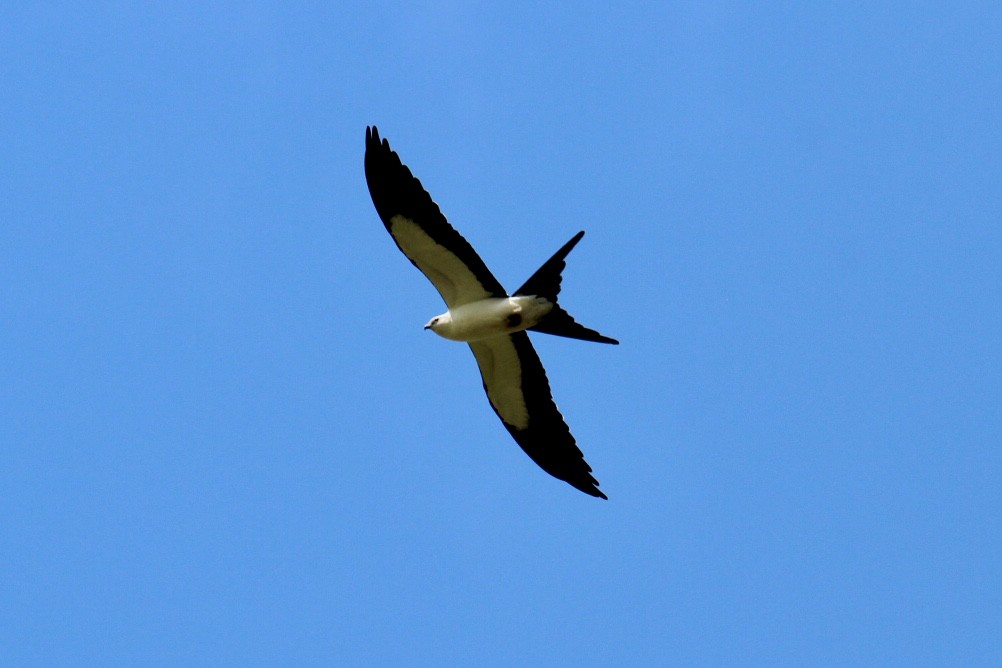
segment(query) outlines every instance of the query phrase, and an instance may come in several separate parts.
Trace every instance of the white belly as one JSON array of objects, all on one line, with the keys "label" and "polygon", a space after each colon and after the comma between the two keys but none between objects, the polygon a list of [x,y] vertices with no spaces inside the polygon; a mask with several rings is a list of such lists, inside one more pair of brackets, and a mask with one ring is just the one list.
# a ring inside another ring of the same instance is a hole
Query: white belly
[{"label": "white belly", "polygon": [[452,309],[438,318],[438,322],[431,327],[436,333],[445,338],[458,341],[474,341],[524,330],[538,323],[553,307],[552,303],[543,298],[528,296],[502,298],[489,298],[469,303]]}]

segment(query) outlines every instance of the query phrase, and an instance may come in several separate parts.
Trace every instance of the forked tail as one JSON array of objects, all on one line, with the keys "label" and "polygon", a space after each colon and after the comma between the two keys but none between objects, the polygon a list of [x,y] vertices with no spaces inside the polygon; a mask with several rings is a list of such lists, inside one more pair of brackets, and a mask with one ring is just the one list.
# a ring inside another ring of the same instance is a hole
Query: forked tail
[{"label": "forked tail", "polygon": [[618,344],[617,340],[605,336],[576,322],[556,301],[561,285],[561,272],[566,267],[565,258],[584,235],[584,231],[580,231],[563,246],[532,275],[513,295],[533,295],[547,299],[553,304],[552,310],[538,323],[528,330],[559,336],[603,343]]}]

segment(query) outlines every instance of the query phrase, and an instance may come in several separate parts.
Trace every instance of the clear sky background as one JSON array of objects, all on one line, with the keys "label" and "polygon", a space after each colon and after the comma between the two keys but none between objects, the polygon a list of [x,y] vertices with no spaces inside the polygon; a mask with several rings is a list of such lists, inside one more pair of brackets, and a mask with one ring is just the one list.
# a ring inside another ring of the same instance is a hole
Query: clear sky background
[{"label": "clear sky background", "polygon": [[[11,3],[0,9],[0,657],[2,665],[330,666],[335,665],[998,665],[1002,660],[1002,345],[1002,10],[997,2],[371,3]],[[373,210],[362,172],[364,127],[374,122],[504,284],[513,290],[579,228],[588,233],[569,259],[561,300],[580,321],[622,341],[615,347],[535,335],[556,399],[610,500],[591,499],[540,471],[518,448],[490,410],[470,350],[421,329],[444,306],[434,289],[397,250]]]}]

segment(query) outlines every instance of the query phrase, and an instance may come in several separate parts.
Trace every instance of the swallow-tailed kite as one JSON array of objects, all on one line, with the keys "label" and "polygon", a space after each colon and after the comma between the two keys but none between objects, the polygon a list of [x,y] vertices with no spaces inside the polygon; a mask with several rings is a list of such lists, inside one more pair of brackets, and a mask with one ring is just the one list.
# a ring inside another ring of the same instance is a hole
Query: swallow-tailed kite
[{"label": "swallow-tailed kite", "polygon": [[547,261],[510,297],[467,241],[446,220],[437,205],[374,127],[367,128],[364,166],[368,188],[379,216],[401,251],[431,281],[447,304],[447,312],[434,318],[424,327],[445,338],[468,343],[477,361],[490,404],[518,445],[545,471],[589,495],[606,499],[552,398],[547,376],[525,330],[611,344],[619,342],[575,322],[557,303],[566,256],[585,234],[581,230]]}]

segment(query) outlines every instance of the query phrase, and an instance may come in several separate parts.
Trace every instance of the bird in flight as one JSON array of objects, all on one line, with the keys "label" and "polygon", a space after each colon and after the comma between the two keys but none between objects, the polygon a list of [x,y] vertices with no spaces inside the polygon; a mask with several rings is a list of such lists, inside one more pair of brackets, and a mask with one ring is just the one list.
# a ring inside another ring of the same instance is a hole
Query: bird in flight
[{"label": "bird in flight", "polygon": [[449,309],[443,314],[432,318],[424,327],[447,339],[467,342],[481,371],[483,385],[492,408],[523,451],[546,472],[589,495],[606,499],[552,398],[547,376],[526,332],[531,331],[615,345],[619,342],[579,324],[557,303],[566,256],[585,234],[579,231],[510,296],[468,242],[448,222],[436,204],[374,126],[366,129],[364,169],[368,186],[376,211],[401,252],[433,283]]}]

